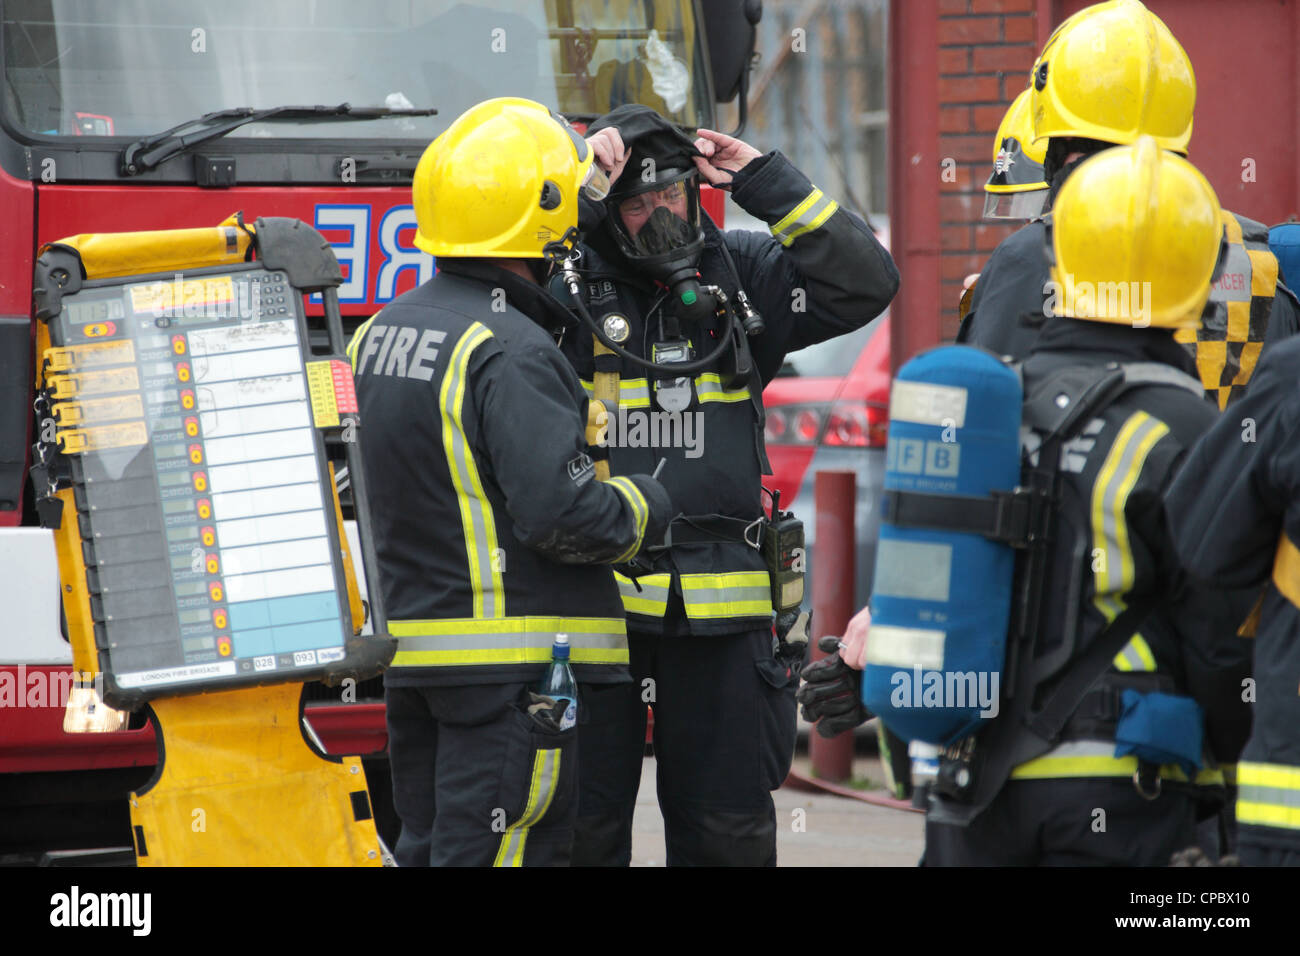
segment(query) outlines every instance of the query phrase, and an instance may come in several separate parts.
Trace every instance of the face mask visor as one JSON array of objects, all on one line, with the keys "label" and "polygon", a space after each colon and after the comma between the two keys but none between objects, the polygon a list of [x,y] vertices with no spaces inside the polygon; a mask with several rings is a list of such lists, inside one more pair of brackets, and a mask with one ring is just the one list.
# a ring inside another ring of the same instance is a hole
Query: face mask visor
[{"label": "face mask visor", "polygon": [[1044,185],[1038,188],[1015,192],[993,192],[986,187],[983,215],[986,219],[1027,221],[1040,217],[1046,205],[1049,189]]},{"label": "face mask visor", "polygon": [[698,183],[695,170],[665,171],[659,179],[630,194],[623,194],[613,201],[610,218],[617,241],[625,255],[634,261],[652,259],[678,254],[698,245],[702,238]]}]

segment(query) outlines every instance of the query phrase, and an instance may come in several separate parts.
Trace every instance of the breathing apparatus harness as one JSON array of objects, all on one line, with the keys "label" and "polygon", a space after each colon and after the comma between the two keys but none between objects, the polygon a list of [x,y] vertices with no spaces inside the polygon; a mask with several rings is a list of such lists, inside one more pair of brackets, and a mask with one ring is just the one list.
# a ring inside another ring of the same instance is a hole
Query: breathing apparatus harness
[{"label": "breathing apparatus harness", "polygon": [[[662,279],[681,312],[664,323],[669,341],[653,344],[651,360],[636,355],[621,345],[631,330],[625,320],[606,330],[587,307],[580,270],[576,228],[546,246],[543,257],[560,265],[560,278],[578,316],[593,334],[594,371],[593,394],[587,425],[589,440],[598,432],[599,415],[615,413],[619,399],[621,360],[651,372],[656,383],[656,400],[668,411],[682,411],[690,404],[690,377],[723,362],[722,384],[729,389],[749,384],[756,415],[756,437],[761,463],[767,469],[761,436],[763,414],[759,376],[746,339],[765,333],[765,324],[741,286],[739,273],[724,241],[717,245],[737,290],[734,300],[719,286],[701,283],[696,266],[699,248],[673,263]],[[678,516],[673,519],[662,544],[646,546],[649,552],[667,551],[675,544],[738,539],[763,553],[770,577],[772,604],[778,615],[778,635],[793,631],[803,594],[803,522],[779,508],[779,495],[773,493],[771,513],[750,521],[722,515]],[[690,342],[678,338],[682,319],[704,329],[715,318],[719,331],[717,344],[701,358],[690,359]],[[596,461],[597,475],[603,481],[609,477],[607,457]],[[638,573],[650,572],[634,560],[629,566],[634,583]],[[665,389],[657,384],[671,380]]]}]

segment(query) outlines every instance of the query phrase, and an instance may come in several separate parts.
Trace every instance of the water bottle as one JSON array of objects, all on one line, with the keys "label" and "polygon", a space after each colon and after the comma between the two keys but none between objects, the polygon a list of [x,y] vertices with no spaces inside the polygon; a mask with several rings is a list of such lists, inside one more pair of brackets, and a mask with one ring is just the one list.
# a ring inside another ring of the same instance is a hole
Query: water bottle
[{"label": "water bottle", "polygon": [[552,660],[547,670],[539,689],[539,693],[562,702],[564,706],[563,714],[559,721],[559,727],[562,732],[576,725],[577,712],[577,685],[569,661],[570,648],[567,634],[556,634],[552,649]]}]

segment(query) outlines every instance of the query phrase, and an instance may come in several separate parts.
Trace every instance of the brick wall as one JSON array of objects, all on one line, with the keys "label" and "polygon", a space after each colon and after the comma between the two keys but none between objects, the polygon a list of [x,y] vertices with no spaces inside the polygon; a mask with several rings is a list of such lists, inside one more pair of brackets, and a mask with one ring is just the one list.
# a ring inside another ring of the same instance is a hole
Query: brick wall
[{"label": "brick wall", "polygon": [[952,171],[940,177],[940,204],[942,336],[951,341],[957,330],[956,308],[965,274],[979,271],[996,245],[1019,225],[982,219],[983,185],[991,171],[993,139],[1005,110],[1027,83],[1029,71],[1037,54],[1036,0],[939,0],[939,157]]}]

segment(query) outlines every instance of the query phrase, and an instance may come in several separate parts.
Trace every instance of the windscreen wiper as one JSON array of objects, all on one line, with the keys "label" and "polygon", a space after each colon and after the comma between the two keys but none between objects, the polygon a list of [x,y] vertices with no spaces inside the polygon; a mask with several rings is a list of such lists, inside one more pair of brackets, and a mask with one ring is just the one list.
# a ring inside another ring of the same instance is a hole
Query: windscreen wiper
[{"label": "windscreen wiper", "polygon": [[153,169],[166,160],[204,142],[221,137],[244,125],[269,120],[368,120],[389,117],[437,116],[437,109],[393,109],[386,107],[352,107],[348,102],[334,106],[325,105],[307,106],[283,106],[259,110],[248,107],[234,108],[213,112],[129,144],[122,153],[121,171],[124,176],[134,176]]}]

